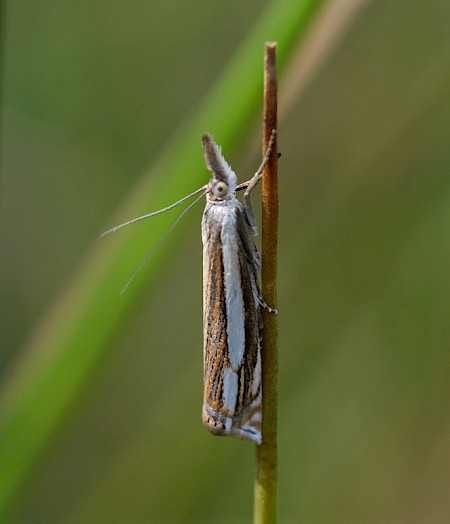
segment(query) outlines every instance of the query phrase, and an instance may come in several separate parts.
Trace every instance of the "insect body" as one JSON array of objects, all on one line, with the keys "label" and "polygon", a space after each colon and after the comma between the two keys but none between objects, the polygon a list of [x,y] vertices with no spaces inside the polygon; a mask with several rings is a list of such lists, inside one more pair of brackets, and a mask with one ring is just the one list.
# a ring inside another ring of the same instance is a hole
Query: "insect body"
[{"label": "insect body", "polygon": [[207,167],[212,173],[212,178],[207,188],[207,202],[202,221],[204,306],[204,387],[203,422],[212,433],[222,435],[233,435],[260,444],[262,440],[261,430],[262,412],[261,353],[262,329],[261,307],[268,307],[264,302],[259,289],[258,274],[260,265],[259,254],[253,240],[256,228],[251,207],[242,205],[236,197],[237,177],[221,154],[220,150],[208,134],[202,137]]}]

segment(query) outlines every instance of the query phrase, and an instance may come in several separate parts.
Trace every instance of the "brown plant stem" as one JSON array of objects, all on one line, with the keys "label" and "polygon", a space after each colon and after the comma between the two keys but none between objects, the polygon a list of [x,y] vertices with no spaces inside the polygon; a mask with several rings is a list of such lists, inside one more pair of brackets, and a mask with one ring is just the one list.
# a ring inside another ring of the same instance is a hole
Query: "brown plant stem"
[{"label": "brown plant stem", "polygon": [[[263,393],[262,424],[262,444],[257,447],[256,461],[254,520],[255,524],[274,524],[277,520],[277,400],[278,393],[277,376],[278,372],[277,315],[263,309],[264,332],[262,352],[263,371],[262,375]],[[276,307],[277,297],[276,289],[277,279],[277,256],[278,202],[277,175],[277,147],[276,139],[270,159],[264,171],[262,182],[262,289],[264,300],[272,307]],[[272,131],[277,129],[277,88],[276,65],[276,43],[266,43],[265,50],[264,77],[263,157],[267,149]]]}]

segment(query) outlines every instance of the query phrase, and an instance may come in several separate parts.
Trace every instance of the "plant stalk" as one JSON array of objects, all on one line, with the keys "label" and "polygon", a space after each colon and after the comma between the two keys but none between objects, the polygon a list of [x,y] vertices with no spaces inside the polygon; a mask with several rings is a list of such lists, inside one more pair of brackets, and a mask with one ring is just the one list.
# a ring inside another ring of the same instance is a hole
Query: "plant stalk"
[{"label": "plant stalk", "polygon": [[[277,445],[278,347],[277,341],[278,329],[277,315],[263,309],[264,327],[262,349],[262,362],[263,366],[262,379],[263,388],[262,421],[262,444],[257,447],[256,458],[254,524],[273,524],[277,522]],[[275,141],[270,159],[263,173],[262,182],[262,293],[266,303],[275,309],[277,301],[277,266],[278,214],[277,163],[277,137]],[[276,43],[266,43],[265,50],[264,75],[263,153],[264,157],[273,130],[277,130],[277,84],[276,61]]]}]

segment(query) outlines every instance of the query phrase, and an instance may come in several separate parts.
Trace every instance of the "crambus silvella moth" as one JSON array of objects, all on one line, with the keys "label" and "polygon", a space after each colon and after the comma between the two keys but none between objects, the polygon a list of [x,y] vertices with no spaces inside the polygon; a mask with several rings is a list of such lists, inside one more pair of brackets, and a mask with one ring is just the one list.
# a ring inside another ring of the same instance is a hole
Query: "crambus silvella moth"
[{"label": "crambus silvella moth", "polygon": [[[273,149],[275,134],[273,130],[265,157],[260,167],[250,181],[237,186],[237,177],[223,157],[219,148],[208,134],[203,135],[202,140],[206,164],[212,175],[211,182],[168,207],[129,221],[105,232],[109,233],[135,222],[168,210],[198,193],[203,192],[179,217],[167,234],[171,231],[186,212],[205,194],[207,199],[202,221],[203,261],[204,378],[203,423],[215,435],[232,435],[260,444],[262,440],[261,430],[262,412],[261,353],[262,325],[261,308],[276,312],[265,303],[259,290],[258,275],[260,265],[258,252],[252,237],[258,234],[250,200],[250,192],[260,179]],[[244,205],[236,197],[236,190],[245,188]]]},{"label": "crambus silvella moth", "polygon": [[262,413],[261,352],[262,329],[261,306],[270,309],[262,299],[258,284],[259,255],[252,237],[257,231],[250,200],[250,192],[259,179],[271,153],[274,133],[265,158],[247,188],[245,194],[245,207],[236,197],[237,177],[223,157],[218,147],[208,135],[202,136],[206,163],[213,176],[208,186],[207,203],[202,220],[204,301],[204,389],[203,422],[212,433],[222,435],[233,435],[260,444],[262,440],[261,429]]}]

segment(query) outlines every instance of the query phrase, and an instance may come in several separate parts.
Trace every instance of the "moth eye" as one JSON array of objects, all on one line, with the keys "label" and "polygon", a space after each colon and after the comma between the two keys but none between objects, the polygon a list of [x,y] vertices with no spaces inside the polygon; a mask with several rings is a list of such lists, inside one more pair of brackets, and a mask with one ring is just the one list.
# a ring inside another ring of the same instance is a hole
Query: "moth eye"
[{"label": "moth eye", "polygon": [[214,186],[213,191],[214,195],[220,197],[224,196],[227,194],[228,190],[228,185],[224,182],[220,181]]}]

